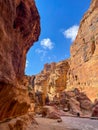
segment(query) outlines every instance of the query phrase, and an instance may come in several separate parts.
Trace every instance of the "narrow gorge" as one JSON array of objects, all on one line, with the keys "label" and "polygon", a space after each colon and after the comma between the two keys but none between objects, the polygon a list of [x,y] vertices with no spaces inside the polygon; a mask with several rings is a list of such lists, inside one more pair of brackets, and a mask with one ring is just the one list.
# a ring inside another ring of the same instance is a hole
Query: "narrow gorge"
[{"label": "narrow gorge", "polygon": [[34,130],[30,126],[37,123],[34,118],[35,114],[41,115],[46,118],[59,119],[58,121],[61,121],[61,116],[65,116],[86,117],[88,118],[93,117],[98,117],[98,55],[98,0],[92,0],[90,7],[81,20],[80,25],[77,36],[75,40],[70,47],[70,51],[71,55],[69,59],[61,61],[57,63],[45,64],[43,70],[39,74],[31,76],[27,76],[24,74],[26,58],[26,55],[31,46],[38,40],[40,33],[40,17],[37,9],[34,0],[1,0],[0,3],[0,62],[1,60],[0,69],[0,130]]}]

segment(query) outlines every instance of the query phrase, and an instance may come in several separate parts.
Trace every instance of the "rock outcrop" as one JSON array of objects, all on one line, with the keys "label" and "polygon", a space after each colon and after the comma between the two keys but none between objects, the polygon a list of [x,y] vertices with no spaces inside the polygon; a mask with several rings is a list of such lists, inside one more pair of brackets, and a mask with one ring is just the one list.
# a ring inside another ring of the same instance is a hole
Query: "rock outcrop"
[{"label": "rock outcrop", "polygon": [[92,117],[97,117],[98,119],[98,98],[97,100],[96,98],[93,106]]},{"label": "rock outcrop", "polygon": [[48,91],[48,94],[52,100],[55,94],[67,88],[67,90],[73,90],[74,88],[78,88],[79,90],[83,92],[93,101],[94,101],[94,99],[98,97],[98,28],[97,30],[98,22],[98,16],[97,18],[98,12],[98,1],[96,0],[92,0],[91,5],[88,11],[86,12],[81,21],[78,33],[76,38],[74,42],[71,47],[70,52],[71,50],[71,56],[69,60],[66,60],[58,63],[46,64],[43,71],[39,74],[36,76],[34,85],[36,90],[44,91],[45,95]]},{"label": "rock outcrop", "polygon": [[[67,74],[70,68],[69,67],[69,60],[65,60],[58,63],[45,64],[43,71],[39,74],[35,76],[34,82],[35,100],[35,112],[41,114],[41,113],[46,115],[48,118],[48,114],[52,119],[54,114],[54,118],[59,117],[55,111],[49,113],[49,109],[47,110],[42,107],[44,105],[49,105],[48,109],[49,108],[51,108],[51,106],[56,106],[61,110],[65,110],[63,111],[69,112],[67,114],[77,115],[78,114],[82,116],[87,115],[85,116],[91,115],[92,106],[92,102],[91,101],[86,95],[86,94],[80,91],[76,88],[71,90],[72,91],[66,91],[67,80]],[[63,114],[66,115],[66,113]],[[44,113],[43,111],[44,109]]]},{"label": "rock outcrop", "polygon": [[61,113],[56,106],[44,106],[43,109],[42,113],[42,117],[46,117],[52,119],[61,119],[61,117],[59,116],[63,115]]},{"label": "rock outcrop", "polygon": [[39,16],[34,0],[1,0],[0,3],[0,64],[0,113],[0,121],[4,120],[7,118],[19,116],[24,114],[27,113],[28,109],[30,105],[29,104],[30,102],[28,96],[28,89],[25,85],[24,80],[24,73],[26,57],[26,54],[29,49],[33,44],[34,42],[38,40],[38,37],[40,33],[40,20]]},{"label": "rock outcrop", "polygon": [[[91,102],[89,99],[90,98],[93,102],[94,100],[94,99],[98,97],[98,28],[97,30],[98,22],[98,1],[96,0],[92,0],[91,5],[88,11],[86,12],[81,21],[78,33],[76,38],[74,42],[71,47],[70,52],[71,50],[71,56],[69,60],[62,61],[58,63],[47,64],[44,66],[44,70],[39,74],[35,76],[34,85],[35,92],[38,91],[42,92],[42,98],[44,101],[48,94],[50,100],[54,100],[52,99],[56,96],[54,95],[59,96],[60,92],[61,92],[65,89],[68,91],[73,90],[76,88],[78,88],[79,89],[81,93],[78,98],[77,100],[71,99],[70,102],[72,105],[74,110],[75,105],[77,106],[78,110],[83,109],[90,110],[91,108]],[[87,97],[90,97],[88,98],[87,100]]]},{"label": "rock outcrop", "polygon": [[70,89],[71,89],[76,87],[80,89],[88,95],[90,99],[94,100],[94,99],[98,97],[98,0],[92,0],[91,5],[89,9],[85,14],[82,20],[81,21],[79,29],[78,34],[74,42],[71,47],[71,53],[70,64],[70,68],[68,74],[67,88]]},{"label": "rock outcrop", "polygon": [[23,116],[22,116],[9,120],[4,121],[1,125],[0,123],[0,130],[28,130],[33,129],[34,130],[34,127],[35,129],[38,125],[38,124],[34,118],[33,115],[28,114]]},{"label": "rock outcrop", "polygon": [[81,92],[76,88],[72,91],[65,91],[61,92],[59,97],[55,97],[51,103],[58,106],[58,108],[66,112],[68,112],[74,115],[77,115],[78,114],[82,116],[85,115],[89,115],[89,116],[91,115],[92,107],[92,103],[90,99],[82,92]]},{"label": "rock outcrop", "polygon": [[58,63],[45,64],[43,71],[39,74],[35,76],[34,85],[35,92],[38,91],[39,91],[43,93],[43,99],[45,102],[44,98],[45,100],[45,96],[46,98],[48,94],[50,100],[52,100],[55,95],[57,95],[57,93],[60,94],[58,93],[62,91],[66,88],[67,74],[69,67],[68,59],[67,61],[63,61]]},{"label": "rock outcrop", "polygon": [[81,92],[77,89],[76,89],[72,91],[66,91],[60,92],[58,98],[56,95],[51,102],[50,100],[48,105],[47,103],[45,106],[39,107],[41,106],[35,107],[38,109],[35,109],[35,113],[42,114],[42,117],[45,117],[55,119],[60,119],[60,116],[71,116],[86,117],[90,117],[92,112],[92,107],[93,105],[90,99],[82,92]]}]

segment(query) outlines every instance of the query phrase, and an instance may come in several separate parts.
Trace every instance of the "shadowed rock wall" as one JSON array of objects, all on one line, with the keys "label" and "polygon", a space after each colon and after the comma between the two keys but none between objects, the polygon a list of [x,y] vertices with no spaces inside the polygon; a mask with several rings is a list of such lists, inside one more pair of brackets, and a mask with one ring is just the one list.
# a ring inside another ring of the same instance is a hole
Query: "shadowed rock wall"
[{"label": "shadowed rock wall", "polygon": [[18,116],[23,114],[26,113],[29,107],[29,101],[27,88],[24,85],[24,81],[23,83],[25,64],[26,58],[26,54],[29,49],[33,44],[34,42],[38,40],[38,37],[40,33],[40,20],[39,16],[34,0],[1,0],[0,3],[0,64],[0,113],[0,120],[13,116]]}]

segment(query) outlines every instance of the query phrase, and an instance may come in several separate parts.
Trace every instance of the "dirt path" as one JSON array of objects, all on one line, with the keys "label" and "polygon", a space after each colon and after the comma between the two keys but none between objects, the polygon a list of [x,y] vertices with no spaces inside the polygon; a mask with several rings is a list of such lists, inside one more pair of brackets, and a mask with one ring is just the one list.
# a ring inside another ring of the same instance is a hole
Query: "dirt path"
[{"label": "dirt path", "polygon": [[[39,125],[36,127],[35,126],[35,130],[98,130],[98,120],[94,120],[83,118],[68,117],[62,117],[62,119],[63,121],[59,123],[58,124],[57,120],[55,120],[44,118],[39,117],[37,118],[36,119]],[[33,128],[34,130],[34,125]]]},{"label": "dirt path", "polygon": [[64,126],[68,126],[66,127],[72,130],[98,130],[98,120],[94,120],[85,118],[80,118],[66,117],[62,117]]}]

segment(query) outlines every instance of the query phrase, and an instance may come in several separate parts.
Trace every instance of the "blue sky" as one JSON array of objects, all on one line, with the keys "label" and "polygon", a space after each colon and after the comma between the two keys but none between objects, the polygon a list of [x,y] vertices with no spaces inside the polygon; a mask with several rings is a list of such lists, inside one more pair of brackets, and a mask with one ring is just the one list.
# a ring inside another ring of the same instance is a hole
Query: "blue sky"
[{"label": "blue sky", "polygon": [[35,0],[40,16],[41,20],[41,33],[39,39],[39,41],[34,44],[29,51],[27,55],[26,67],[25,72],[26,75],[33,75],[39,73],[43,68],[45,63],[57,62],[68,58],[70,57],[70,47],[75,38],[75,37],[77,33],[80,21],[84,14],[87,10],[89,7],[91,0]]}]

